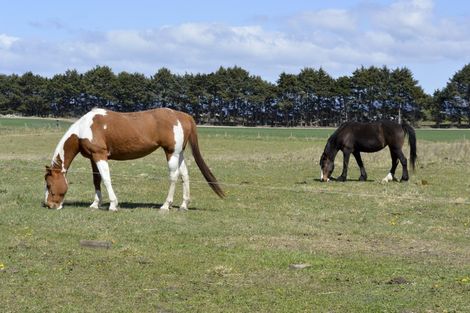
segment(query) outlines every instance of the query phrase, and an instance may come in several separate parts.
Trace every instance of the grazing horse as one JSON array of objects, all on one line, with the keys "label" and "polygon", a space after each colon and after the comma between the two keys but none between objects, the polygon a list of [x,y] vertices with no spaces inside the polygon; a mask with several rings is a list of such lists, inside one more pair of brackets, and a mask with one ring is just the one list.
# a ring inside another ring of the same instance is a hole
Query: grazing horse
[{"label": "grazing horse", "polygon": [[410,159],[413,171],[415,167],[416,155],[416,137],[414,129],[406,123],[399,124],[391,121],[382,121],[370,123],[347,122],[343,124],[329,137],[323,153],[320,160],[321,174],[320,181],[328,181],[334,169],[334,163],[335,157],[340,149],[343,153],[343,170],[341,175],[336,180],[345,182],[347,175],[350,153],[354,156],[360,169],[360,181],[367,181],[367,175],[361,157],[360,152],[376,152],[381,150],[388,145],[390,150],[392,164],[389,174],[383,179],[384,183],[395,179],[395,172],[399,159],[403,168],[401,181],[406,181],[409,179],[407,166],[407,160],[404,155],[402,149],[405,140],[405,136],[408,135],[410,150]]},{"label": "grazing horse", "polygon": [[68,188],[66,174],[75,156],[80,153],[91,161],[95,191],[95,198],[90,207],[99,209],[102,199],[100,184],[102,179],[108,192],[110,203],[109,210],[116,211],[118,206],[118,201],[112,186],[108,160],[128,160],[144,157],[160,147],[164,149],[169,168],[170,184],[168,195],[160,209],[168,211],[172,204],[177,179],[181,174],[183,183],[183,201],[179,210],[187,210],[190,199],[189,176],[183,153],[186,145],[189,141],[195,161],[209,185],[218,196],[223,198],[225,194],[201,156],[198,144],[196,125],[192,117],[185,113],[165,108],[151,110],[132,113],[119,113],[102,109],[94,109],[83,116],[70,127],[59,142],[53,155],[51,166],[46,166],[45,182],[46,180],[45,205],[50,208],[61,209],[63,205],[63,200]]}]

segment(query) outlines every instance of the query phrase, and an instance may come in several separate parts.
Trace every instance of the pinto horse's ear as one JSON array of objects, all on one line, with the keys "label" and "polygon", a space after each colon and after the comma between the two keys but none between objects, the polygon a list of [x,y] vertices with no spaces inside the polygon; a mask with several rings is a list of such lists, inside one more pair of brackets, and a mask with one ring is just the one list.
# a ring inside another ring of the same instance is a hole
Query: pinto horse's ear
[{"label": "pinto horse's ear", "polygon": [[52,171],[51,167],[46,165],[45,167],[46,171],[46,176],[49,175],[53,174],[52,173]]}]

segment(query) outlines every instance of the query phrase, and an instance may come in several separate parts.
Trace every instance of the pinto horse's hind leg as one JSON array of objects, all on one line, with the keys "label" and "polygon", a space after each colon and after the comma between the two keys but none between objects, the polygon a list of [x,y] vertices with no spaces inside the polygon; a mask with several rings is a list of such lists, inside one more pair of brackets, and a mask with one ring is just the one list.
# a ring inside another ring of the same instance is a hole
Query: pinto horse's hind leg
[{"label": "pinto horse's hind leg", "polygon": [[162,210],[169,210],[172,205],[173,202],[176,183],[180,174],[179,170],[180,166],[180,157],[179,153],[176,152],[172,153],[165,151],[166,153],[168,164],[169,173],[170,185],[167,197],[164,204],[159,208]]},{"label": "pinto horse's hind leg", "polygon": [[188,210],[188,205],[190,201],[190,192],[189,179],[189,175],[187,167],[184,158],[183,153],[181,153],[180,157],[180,161],[179,170],[182,177],[183,185],[183,201],[180,207],[180,210]]},{"label": "pinto horse's hind leg", "polygon": [[167,154],[170,181],[170,185],[167,197],[165,203],[161,206],[160,210],[169,210],[172,205],[174,197],[176,183],[180,175],[182,176],[183,184],[183,201],[179,209],[182,210],[187,210],[190,199],[189,176],[187,167],[184,158],[183,152],[179,153],[180,154],[174,153],[171,155]]},{"label": "pinto horse's hind leg", "polygon": [[92,159],[91,161],[92,168],[93,174],[93,181],[95,189],[95,195],[93,203],[90,206],[90,208],[98,209],[100,206],[102,202],[101,183],[101,176],[99,172],[98,168],[96,164]]}]

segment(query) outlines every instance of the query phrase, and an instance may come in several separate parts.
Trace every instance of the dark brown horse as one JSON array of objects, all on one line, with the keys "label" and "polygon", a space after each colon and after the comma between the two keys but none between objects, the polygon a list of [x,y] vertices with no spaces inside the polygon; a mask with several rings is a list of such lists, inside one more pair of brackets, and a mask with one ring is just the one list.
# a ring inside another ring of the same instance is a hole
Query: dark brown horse
[{"label": "dark brown horse", "polygon": [[345,181],[347,177],[349,158],[352,153],[360,169],[360,181],[367,181],[367,175],[361,157],[360,152],[376,152],[381,150],[387,146],[389,146],[392,161],[392,165],[389,174],[383,179],[384,183],[395,179],[395,171],[399,160],[403,168],[401,181],[407,181],[409,178],[407,166],[407,160],[403,153],[402,148],[405,140],[405,136],[408,135],[410,150],[410,159],[412,168],[414,171],[416,158],[416,137],[414,129],[406,123],[399,124],[391,121],[382,121],[370,123],[347,122],[343,124],[332,134],[328,140],[320,160],[321,174],[321,181],[329,181],[334,168],[334,161],[337,153],[341,150],[344,156],[342,174],[336,179],[339,181]]}]

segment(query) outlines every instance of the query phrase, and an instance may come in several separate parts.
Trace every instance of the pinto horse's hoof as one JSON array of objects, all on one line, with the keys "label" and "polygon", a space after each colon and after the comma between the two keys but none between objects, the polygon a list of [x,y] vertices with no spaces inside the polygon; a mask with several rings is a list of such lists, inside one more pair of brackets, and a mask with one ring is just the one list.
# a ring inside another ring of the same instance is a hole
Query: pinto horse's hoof
[{"label": "pinto horse's hoof", "polygon": [[100,209],[101,205],[97,203],[93,202],[95,203],[92,203],[89,207],[89,208],[94,209]]}]

